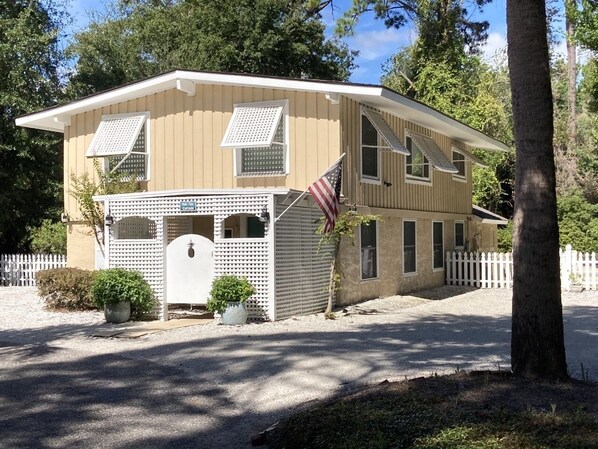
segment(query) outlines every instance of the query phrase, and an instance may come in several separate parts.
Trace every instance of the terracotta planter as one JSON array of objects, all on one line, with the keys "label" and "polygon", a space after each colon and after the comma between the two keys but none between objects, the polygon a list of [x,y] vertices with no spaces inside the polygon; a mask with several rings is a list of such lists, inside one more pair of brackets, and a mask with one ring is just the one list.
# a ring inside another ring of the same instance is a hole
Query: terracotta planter
[{"label": "terracotta planter", "polygon": [[248,314],[245,303],[237,302],[229,302],[225,310],[221,316],[221,320],[222,324],[229,325],[236,325],[245,324],[247,320]]},{"label": "terracotta planter", "polygon": [[109,323],[122,323],[128,321],[130,317],[131,313],[131,309],[130,302],[126,301],[113,304],[106,304],[104,310],[105,319]]}]

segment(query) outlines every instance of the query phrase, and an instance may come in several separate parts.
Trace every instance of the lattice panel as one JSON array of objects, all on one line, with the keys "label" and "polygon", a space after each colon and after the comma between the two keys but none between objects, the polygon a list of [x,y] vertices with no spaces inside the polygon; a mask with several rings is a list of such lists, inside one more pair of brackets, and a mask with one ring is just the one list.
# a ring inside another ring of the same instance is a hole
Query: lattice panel
[{"label": "lattice panel", "polygon": [[116,222],[111,229],[113,231],[115,239],[156,239],[157,233],[156,224],[154,221],[144,217],[137,217],[134,216],[130,217],[126,217]]},{"label": "lattice panel", "polygon": [[118,116],[109,116],[103,118],[86,153],[86,157],[98,157],[128,154],[133,148],[146,119],[145,113],[140,115]]},{"label": "lattice panel", "polygon": [[241,150],[241,176],[246,175],[257,176],[262,175],[281,174],[285,174],[285,149],[283,145],[273,144],[269,147],[253,148],[245,148]]},{"label": "lattice panel", "polygon": [[266,147],[271,145],[283,114],[284,102],[264,102],[262,103],[252,103],[236,105],[222,142],[220,147],[233,148],[258,147]]},{"label": "lattice panel", "polygon": [[227,239],[216,242],[214,251],[215,275],[231,274],[246,277],[258,292],[247,302],[249,318],[255,320],[269,320],[268,315],[272,306],[269,296],[269,287],[268,262],[270,255],[269,242],[264,239]]},{"label": "lattice panel", "polygon": [[[284,319],[292,316],[323,311],[327,304],[327,294],[330,271],[330,257],[332,246],[324,246],[318,253],[318,244],[321,237],[315,233],[317,221],[322,215],[319,209],[293,206],[276,224],[275,277],[276,319]],[[287,206],[277,205],[277,216],[281,213]]]},{"label": "lattice panel", "polygon": [[109,266],[133,269],[140,271],[153,288],[159,303],[155,313],[162,318],[162,304],[164,297],[164,238],[163,219],[167,216],[169,232],[167,241],[171,241],[179,235],[189,233],[192,228],[192,217],[181,212],[181,201],[195,201],[197,215],[214,215],[214,231],[215,243],[214,258],[215,274],[231,273],[247,276],[259,293],[247,304],[251,319],[268,319],[268,314],[273,306],[269,293],[272,280],[268,274],[269,259],[273,253],[269,237],[269,225],[265,229],[265,239],[223,239],[223,229],[222,224],[225,218],[231,215],[244,213],[257,215],[269,205],[270,195],[207,195],[199,196],[123,199],[110,200],[109,209],[117,222],[126,217],[144,217],[156,223],[156,240],[115,240],[115,232],[111,230],[109,245]]},{"label": "lattice panel", "polygon": [[183,216],[179,217],[167,217],[167,243],[169,244],[177,238],[183,235],[191,234],[193,230],[193,224],[191,216]]}]

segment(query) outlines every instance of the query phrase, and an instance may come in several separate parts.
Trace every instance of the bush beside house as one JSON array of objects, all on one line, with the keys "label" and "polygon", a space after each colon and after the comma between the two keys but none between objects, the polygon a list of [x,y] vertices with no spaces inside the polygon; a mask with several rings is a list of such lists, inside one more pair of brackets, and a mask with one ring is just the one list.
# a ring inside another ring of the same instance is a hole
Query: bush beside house
[{"label": "bush beside house", "polygon": [[53,310],[62,310],[77,311],[98,309],[91,298],[91,287],[97,272],[73,268],[57,268],[39,271],[36,275],[37,288],[48,309]]}]

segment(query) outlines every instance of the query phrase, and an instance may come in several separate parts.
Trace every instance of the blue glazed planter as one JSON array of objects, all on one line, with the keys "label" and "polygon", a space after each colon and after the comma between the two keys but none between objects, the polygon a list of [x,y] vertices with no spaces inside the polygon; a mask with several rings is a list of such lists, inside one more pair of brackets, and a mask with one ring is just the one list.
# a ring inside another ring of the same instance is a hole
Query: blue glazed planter
[{"label": "blue glazed planter", "polygon": [[130,302],[120,302],[113,304],[106,304],[104,310],[105,319],[109,323],[116,323],[116,324],[125,322],[129,320],[131,312]]},{"label": "blue glazed planter", "polygon": [[229,302],[224,312],[222,313],[221,318],[222,324],[227,325],[236,325],[245,324],[247,320],[248,314],[245,303],[237,302]]}]

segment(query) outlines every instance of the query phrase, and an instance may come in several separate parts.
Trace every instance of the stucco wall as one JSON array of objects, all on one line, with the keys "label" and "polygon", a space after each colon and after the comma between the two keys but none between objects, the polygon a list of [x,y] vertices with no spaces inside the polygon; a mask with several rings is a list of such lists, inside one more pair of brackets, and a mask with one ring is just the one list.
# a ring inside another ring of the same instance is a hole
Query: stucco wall
[{"label": "stucco wall", "polygon": [[90,228],[84,225],[75,223],[70,223],[67,227],[67,266],[77,268],[93,270],[95,267],[95,239]]}]

